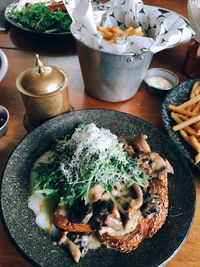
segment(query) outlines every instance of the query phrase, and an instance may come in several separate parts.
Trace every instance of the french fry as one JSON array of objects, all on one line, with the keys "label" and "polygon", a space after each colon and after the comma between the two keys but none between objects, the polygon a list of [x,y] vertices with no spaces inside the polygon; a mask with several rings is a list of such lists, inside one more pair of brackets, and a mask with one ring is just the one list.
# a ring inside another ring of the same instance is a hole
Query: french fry
[{"label": "french fry", "polygon": [[134,29],[133,27],[129,27],[128,30],[127,28],[125,32],[126,36],[130,36],[132,32]]},{"label": "french fry", "polygon": [[188,118],[188,116],[181,114],[177,113],[177,116],[183,121],[187,120]]},{"label": "french fry", "polygon": [[179,107],[171,104],[169,104],[168,108],[173,111],[176,112],[187,115],[191,116],[195,116],[199,114],[197,113],[193,113],[195,112],[188,111],[182,108],[181,109],[179,105]]},{"label": "french fry", "polygon": [[[180,114],[175,114],[175,116],[172,115],[172,118],[178,123],[180,123],[187,119],[184,115]],[[188,134],[193,135],[197,137],[199,135],[196,130],[189,126],[186,126],[184,129]]]},{"label": "french fry", "polygon": [[192,112],[197,113],[200,111],[200,102],[196,103],[196,104],[194,108],[193,108]]},{"label": "french fry", "polygon": [[103,30],[101,26],[100,30],[102,35],[105,40],[110,41],[111,41],[114,35],[114,33],[108,30],[104,29]]},{"label": "french fry", "polygon": [[199,153],[200,153],[200,144],[196,138],[195,136],[190,136],[190,138],[189,139],[194,149]]},{"label": "french fry", "polygon": [[185,141],[189,143],[190,144],[189,142],[188,135],[185,130],[180,130],[179,132]]},{"label": "french fry", "polygon": [[135,29],[134,34],[136,36],[144,36],[144,32],[143,32],[141,27],[139,27]]},{"label": "french fry", "polygon": [[192,98],[200,93],[200,81],[196,81],[193,86],[191,91],[190,98]]},{"label": "french fry", "polygon": [[[183,120],[179,117],[181,117],[181,114],[178,114],[173,112],[172,111],[171,116],[177,123],[181,123]],[[187,132],[191,135],[195,135],[196,137],[197,134],[195,130],[194,130],[189,126],[188,126],[184,128],[186,132]],[[182,115],[184,118],[186,117]]]},{"label": "french fry", "polygon": [[[198,122],[196,123],[195,123],[193,128],[189,126],[185,127],[184,129],[191,135],[193,135],[197,137],[200,136],[200,122]],[[180,123],[182,121],[184,121],[188,119],[189,118],[182,114],[175,113],[179,120],[180,121],[175,120],[175,118],[171,117],[178,123]],[[199,128],[197,128],[197,124],[199,125]]]},{"label": "french fry", "polygon": [[192,90],[194,90],[199,87],[200,87],[200,81],[196,81],[193,85]]},{"label": "french fry", "polygon": [[[200,153],[196,150],[199,150],[199,146],[200,144],[198,140],[195,140],[189,136],[187,134],[184,130],[180,130],[179,132],[184,140],[192,147],[193,147],[193,149],[197,151],[199,155],[200,155]],[[195,159],[195,163],[197,163],[200,161],[198,159],[198,162],[196,162],[196,157]]]},{"label": "french fry", "polygon": [[200,122],[198,122],[195,124],[195,128],[199,130],[200,128]]},{"label": "french fry", "polygon": [[176,125],[172,128],[174,131],[177,131],[182,129],[186,127],[187,126],[188,126],[197,122],[200,121],[200,115],[198,115],[196,116],[191,118]]},{"label": "french fry", "polygon": [[189,106],[184,109],[188,111],[193,111],[194,107],[195,109],[195,104],[190,106]]},{"label": "french fry", "polygon": [[196,97],[199,93],[200,95],[200,87],[198,87],[194,92],[194,93]]},{"label": "french fry", "polygon": [[121,35],[125,32],[120,29],[116,27],[112,27],[107,29],[109,30],[109,31],[114,33],[118,33],[120,35],[121,33]]},{"label": "french fry", "polygon": [[195,162],[196,164],[200,162],[200,153],[198,153],[195,158]]},{"label": "french fry", "polygon": [[200,95],[198,95],[194,97],[189,100],[178,106],[176,107],[181,108],[185,108],[196,103],[200,101]]},{"label": "french fry", "polygon": [[116,41],[116,38],[120,37],[137,36],[144,36],[144,34],[141,27],[136,28],[130,27],[125,30],[121,30],[121,29],[117,27],[113,27],[107,28],[101,26],[97,26],[97,30],[101,33],[104,39],[113,43],[117,42]]},{"label": "french fry", "polygon": [[200,137],[200,122],[196,122],[198,123],[195,123],[193,129],[194,129],[196,133],[196,137]]},{"label": "french fry", "polygon": [[182,121],[179,117],[177,113],[173,112],[171,112],[171,116],[173,120],[174,119],[177,123],[183,122]]}]

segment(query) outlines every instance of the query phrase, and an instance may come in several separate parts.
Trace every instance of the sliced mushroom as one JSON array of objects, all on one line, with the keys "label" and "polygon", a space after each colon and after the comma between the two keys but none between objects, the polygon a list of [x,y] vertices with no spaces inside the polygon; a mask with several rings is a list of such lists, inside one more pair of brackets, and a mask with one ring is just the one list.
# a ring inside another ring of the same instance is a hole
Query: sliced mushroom
[{"label": "sliced mushroom", "polygon": [[75,261],[76,262],[78,263],[81,257],[81,253],[79,247],[72,242],[72,241],[68,239],[69,240],[66,240],[65,244],[69,250],[72,256]]},{"label": "sliced mushroom", "polygon": [[151,154],[150,152],[150,157],[152,162],[151,165],[153,172],[154,173],[156,173],[158,171],[164,169],[162,168],[166,168],[166,164],[165,160],[157,153],[153,152]]},{"label": "sliced mushroom", "polygon": [[172,166],[167,159],[165,159],[167,172],[173,174],[174,174],[174,170]]},{"label": "sliced mushroom", "polygon": [[115,203],[112,208],[111,213],[115,218],[120,219],[120,214],[118,209]]},{"label": "sliced mushroom", "polygon": [[118,230],[122,230],[123,228],[122,222],[118,219],[113,217],[112,215],[108,214],[104,222],[104,224],[105,224],[113,229]]},{"label": "sliced mushroom", "polygon": [[126,210],[118,203],[116,201],[115,205],[116,203],[117,208],[120,212],[120,213],[125,215],[126,214]]},{"label": "sliced mushroom", "polygon": [[133,138],[132,140],[133,144],[139,152],[146,153],[152,152],[151,151],[150,147],[146,140],[148,137],[146,135],[140,134],[142,135],[139,135]]},{"label": "sliced mushroom", "polygon": [[118,211],[122,213],[122,214],[126,214],[126,210],[129,206],[132,199],[132,198],[129,191],[125,186],[126,185],[122,182],[117,182],[115,185],[113,190],[112,191],[112,198]]},{"label": "sliced mushroom", "polygon": [[68,239],[67,236],[68,232],[66,231],[64,231],[61,235],[58,241],[59,246],[60,245],[64,244],[67,239]]},{"label": "sliced mushroom", "polygon": [[117,182],[114,186],[113,190],[112,191],[112,196],[116,198],[121,196],[122,192],[123,192],[125,185],[124,187],[124,183],[121,182]]},{"label": "sliced mushroom", "polygon": [[78,263],[81,257],[81,252],[78,246],[74,244],[71,240],[68,239],[67,234],[69,232],[64,232],[61,237],[59,241],[58,240],[58,244],[63,245],[67,247],[72,256],[75,261],[76,262]]},{"label": "sliced mushroom", "polygon": [[83,257],[87,252],[88,251],[91,238],[91,235],[86,233],[68,233],[68,237],[74,244],[78,246],[81,253],[81,257]]},{"label": "sliced mushroom", "polygon": [[141,169],[148,175],[152,175],[152,169],[150,165],[151,161],[149,153],[148,154],[144,153],[140,153],[138,156],[138,162],[140,169]]},{"label": "sliced mushroom", "polygon": [[93,214],[93,212],[91,209],[85,216],[82,221],[83,224],[87,224],[91,218]]},{"label": "sliced mushroom", "polygon": [[133,229],[133,228],[135,229],[138,223],[138,222],[140,215],[140,210],[136,210],[135,208],[129,208],[127,213],[126,216],[126,220],[124,226],[125,230]]},{"label": "sliced mushroom", "polygon": [[140,210],[131,209],[131,208],[126,211],[126,216],[125,220],[124,227],[123,227],[119,229],[114,229],[113,227],[107,226],[102,226],[99,231],[100,236],[101,235],[105,233],[107,233],[112,236],[124,236],[129,233],[134,231],[137,226],[139,218],[140,218]]},{"label": "sliced mushroom", "polygon": [[140,210],[139,210],[143,203],[143,194],[142,190],[140,186],[136,184],[134,184],[133,187],[137,197],[136,199],[132,199],[130,205],[130,206],[127,211],[125,217],[125,221],[124,226],[125,230],[131,229],[136,227],[137,224],[140,216]]},{"label": "sliced mushroom", "polygon": [[107,215],[112,214],[114,204],[113,201],[109,200],[110,201],[100,200],[93,204],[93,207],[94,213],[90,221],[90,223],[93,229],[100,229],[102,225],[103,225],[105,220],[107,216]]},{"label": "sliced mushroom", "polygon": [[136,184],[133,184],[133,187],[136,193],[137,197],[136,199],[132,199],[131,203],[130,204],[130,208],[133,208],[137,210],[138,209],[142,206],[143,202],[143,194],[142,190],[140,186]]},{"label": "sliced mushroom", "polygon": [[120,142],[123,146],[123,148],[125,151],[128,146],[130,142],[129,143],[130,137],[124,136],[126,135],[122,135],[118,137],[119,144]]},{"label": "sliced mushroom", "polygon": [[105,191],[101,186],[101,185],[98,184],[94,186],[90,189],[89,194],[89,203],[93,203],[96,202],[101,199],[102,196]]},{"label": "sliced mushroom", "polygon": [[110,193],[109,193],[105,191],[104,192],[101,197],[101,200],[109,201],[111,198]]},{"label": "sliced mushroom", "polygon": [[151,153],[150,154],[151,163],[150,165],[152,169],[152,175],[160,177],[162,174],[170,173],[174,173],[173,169],[171,165],[167,160],[162,158],[158,153],[153,152]]},{"label": "sliced mushroom", "polygon": [[132,146],[130,145],[128,145],[125,150],[131,157],[133,157],[135,153]]},{"label": "sliced mushroom", "polygon": [[154,215],[155,214],[159,212],[160,210],[160,206],[161,206],[163,202],[161,198],[160,197],[155,195],[156,196],[151,196],[147,199],[142,208],[142,214],[144,217],[149,219],[153,217]]},{"label": "sliced mushroom", "polygon": [[123,144],[124,150],[131,154],[132,156],[133,152],[135,155],[135,151],[134,151],[136,148],[136,151],[141,152],[147,153],[151,152],[151,150],[146,140],[147,138],[147,136],[142,134],[139,135],[133,138],[128,136],[121,136],[118,138],[119,142]]}]

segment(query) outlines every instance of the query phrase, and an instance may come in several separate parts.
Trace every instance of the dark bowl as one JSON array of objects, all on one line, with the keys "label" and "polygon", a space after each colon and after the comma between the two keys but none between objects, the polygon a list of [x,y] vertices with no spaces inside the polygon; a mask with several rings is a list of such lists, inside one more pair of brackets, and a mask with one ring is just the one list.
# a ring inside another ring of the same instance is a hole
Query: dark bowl
[{"label": "dark bowl", "polygon": [[5,134],[7,130],[7,126],[9,119],[9,114],[8,110],[4,107],[0,105],[0,137],[1,137]]},{"label": "dark bowl", "polygon": [[[179,81],[179,80],[176,74],[171,71],[167,69],[159,68],[153,68],[148,70],[144,79],[145,85],[146,90],[150,93],[156,95],[161,96],[165,95],[176,86],[178,85]],[[149,77],[150,78],[159,77],[163,78],[169,82],[170,82],[171,85],[172,86],[166,89],[163,88],[161,83],[156,86],[151,85],[148,81]]]}]

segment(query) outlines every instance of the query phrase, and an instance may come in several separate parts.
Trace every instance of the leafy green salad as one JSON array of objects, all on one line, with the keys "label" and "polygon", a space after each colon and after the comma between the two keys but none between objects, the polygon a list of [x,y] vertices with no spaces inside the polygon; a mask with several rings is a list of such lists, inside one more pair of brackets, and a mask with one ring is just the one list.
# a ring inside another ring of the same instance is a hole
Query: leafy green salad
[{"label": "leafy green salad", "polygon": [[70,17],[68,13],[63,11],[58,8],[57,10],[53,11],[49,9],[49,7],[44,4],[31,4],[33,5],[29,5],[22,7],[22,9],[18,11],[19,10],[13,10],[8,13],[8,18],[13,20],[14,21],[31,30],[33,30],[39,32],[50,33],[54,33],[69,32],[71,23],[72,22]]},{"label": "leafy green salad", "polygon": [[123,182],[128,189],[133,183],[144,185],[147,183],[148,177],[139,167],[137,161],[128,155],[128,153],[124,151],[123,144],[118,141],[118,137],[110,132],[110,130],[96,127],[94,123],[90,124],[79,124],[71,138],[58,141],[57,142],[52,149],[53,152],[47,163],[41,162],[34,168],[35,176],[33,183],[33,190],[48,196],[51,195],[58,199],[58,203],[63,204],[72,205],[79,198],[83,199],[87,205],[89,198],[89,191],[92,186],[99,184],[107,191],[111,194],[116,183],[119,182]]}]

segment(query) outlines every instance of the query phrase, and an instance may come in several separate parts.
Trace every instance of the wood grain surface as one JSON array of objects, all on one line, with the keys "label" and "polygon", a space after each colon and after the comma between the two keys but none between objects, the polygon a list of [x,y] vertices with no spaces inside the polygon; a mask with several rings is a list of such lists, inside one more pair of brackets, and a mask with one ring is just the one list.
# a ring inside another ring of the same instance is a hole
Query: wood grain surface
[{"label": "wood grain surface", "polygon": [[[23,137],[26,133],[23,124],[23,118],[25,111],[21,97],[15,86],[17,76],[24,70],[35,65],[35,53],[39,52],[41,57],[45,64],[56,65],[60,67],[67,72],[69,79],[69,91],[71,104],[75,109],[98,108],[105,108],[117,110],[129,113],[142,118],[162,129],[161,116],[161,108],[162,98],[150,94],[145,91],[144,84],[142,84],[137,94],[131,99],[125,102],[111,103],[101,101],[93,98],[85,93],[77,55],[73,39],[68,37],[50,38],[28,34],[15,28],[11,27],[9,31],[0,33],[0,48],[4,51],[8,58],[9,66],[7,74],[0,84],[0,104],[6,107],[10,113],[10,118],[7,134],[0,139],[0,175],[9,156],[16,145]],[[200,185],[199,174],[194,172],[196,179],[197,203],[196,212],[192,229],[186,242],[182,248],[178,253],[167,265],[169,267],[200,267]],[[163,51],[155,55],[150,67],[162,67],[167,68],[173,71],[178,75],[180,82],[188,79],[181,71],[188,44],[184,44],[175,48]],[[0,267],[27,267],[31,265],[20,255],[11,242],[0,221]],[[145,0],[145,4],[163,7],[177,12],[187,17],[187,0]]]}]

